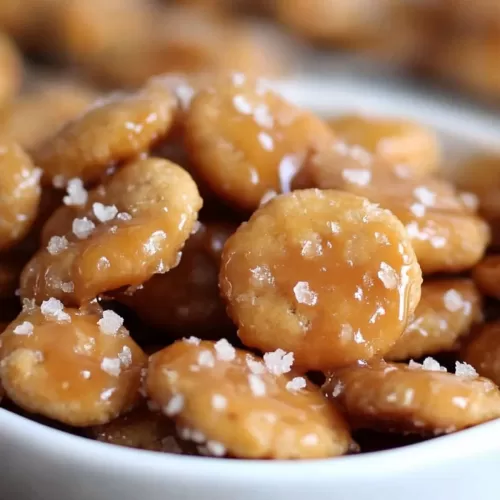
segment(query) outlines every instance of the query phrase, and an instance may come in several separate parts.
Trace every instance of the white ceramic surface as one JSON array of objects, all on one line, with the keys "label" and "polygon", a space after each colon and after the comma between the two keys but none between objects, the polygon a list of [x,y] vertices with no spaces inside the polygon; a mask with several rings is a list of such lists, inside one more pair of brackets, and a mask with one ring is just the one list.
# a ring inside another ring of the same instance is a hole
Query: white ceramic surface
[{"label": "white ceramic surface", "polygon": [[[320,461],[287,462],[275,461],[243,461],[169,455],[126,449],[91,441],[54,430],[0,409],[0,499],[33,500],[355,500],[496,500],[500,498],[497,477],[500,461],[500,420],[452,435],[400,449]],[[440,133],[450,161],[447,168],[453,168],[459,159],[479,148],[500,149],[500,117],[457,106],[452,102],[389,85],[376,85],[369,81],[335,77],[327,85],[322,81],[279,84],[284,95],[325,115],[351,111],[409,117],[435,127]]]}]

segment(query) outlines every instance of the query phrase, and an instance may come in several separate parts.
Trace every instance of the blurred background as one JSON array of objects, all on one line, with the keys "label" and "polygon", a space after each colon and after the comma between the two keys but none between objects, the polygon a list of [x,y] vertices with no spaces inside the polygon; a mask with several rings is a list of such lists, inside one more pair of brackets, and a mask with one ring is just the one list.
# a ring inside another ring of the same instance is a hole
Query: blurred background
[{"label": "blurred background", "polygon": [[158,73],[239,70],[281,79],[307,74],[335,75],[338,71],[367,74],[374,78],[399,78],[466,96],[489,107],[500,104],[500,0],[64,0],[0,0],[0,103],[7,103],[20,92],[42,87],[48,82],[74,87],[72,107],[78,108],[78,99],[86,100],[85,91],[136,87],[149,77]]}]

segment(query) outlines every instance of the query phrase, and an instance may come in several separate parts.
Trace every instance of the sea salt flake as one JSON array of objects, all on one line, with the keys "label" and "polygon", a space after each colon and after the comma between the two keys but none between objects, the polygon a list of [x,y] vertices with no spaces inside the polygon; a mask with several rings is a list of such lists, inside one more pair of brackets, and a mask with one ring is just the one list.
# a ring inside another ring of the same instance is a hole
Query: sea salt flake
[{"label": "sea salt flake", "polygon": [[260,201],[260,204],[261,206],[265,204],[277,196],[277,195],[276,191],[272,190],[270,190],[265,192]]},{"label": "sea salt flake", "polygon": [[82,378],[87,379],[87,380],[91,378],[91,372],[87,370],[82,370],[80,373],[82,377]]},{"label": "sea salt flake", "polygon": [[88,238],[92,233],[95,228],[95,224],[86,217],[80,218],[75,218],[72,224],[72,230],[77,238],[83,240]]},{"label": "sea salt flake", "polygon": [[104,223],[114,219],[118,213],[118,208],[114,205],[107,206],[101,203],[97,202],[92,205],[94,216],[102,223]]},{"label": "sea salt flake", "polygon": [[116,215],[116,217],[117,219],[123,221],[129,221],[133,218],[132,217],[129,213],[125,212],[121,212]]},{"label": "sea salt flake", "polygon": [[317,302],[318,297],[316,293],[309,288],[309,283],[305,281],[299,281],[293,289],[294,294],[296,299],[298,303],[303,304],[310,306],[314,306]]},{"label": "sea salt flake", "polygon": [[121,372],[121,363],[119,358],[112,358],[104,357],[102,361],[100,366],[103,371],[108,374],[114,377],[118,377]]},{"label": "sea salt flake", "polygon": [[33,334],[34,328],[33,324],[30,322],[26,321],[21,324],[17,326],[16,327],[13,331],[14,334],[19,335],[29,335]]},{"label": "sea salt flake", "polygon": [[423,369],[423,368],[422,364],[419,363],[414,361],[412,358],[409,362],[408,367],[409,369],[414,370],[418,370]]},{"label": "sea salt flake", "polygon": [[426,211],[426,207],[424,204],[420,203],[415,203],[410,206],[410,207],[411,212],[417,217],[421,217],[425,216]]},{"label": "sea salt flake", "polygon": [[414,196],[423,204],[428,207],[434,206],[436,201],[436,194],[424,186],[420,186],[415,188],[413,192]]},{"label": "sea salt flake", "polygon": [[72,282],[62,282],[61,284],[61,288],[62,292],[67,293],[73,293],[74,291],[74,283]]},{"label": "sea salt flake", "polygon": [[380,265],[380,269],[377,275],[384,285],[386,289],[392,290],[398,287],[399,281],[396,271],[388,264],[383,261]]},{"label": "sea salt flake", "polygon": [[202,444],[206,442],[206,437],[204,433],[198,430],[192,430],[191,433],[190,437],[191,441],[192,441],[197,444]]},{"label": "sea salt flake", "polygon": [[212,406],[215,410],[222,411],[226,409],[227,405],[227,398],[220,394],[214,394],[212,397]]},{"label": "sea salt flake", "polygon": [[272,137],[268,134],[264,132],[260,132],[258,135],[258,139],[260,144],[264,150],[269,151],[273,151],[274,147],[274,141]]},{"label": "sea salt flake", "polygon": [[48,252],[52,255],[57,255],[67,249],[69,243],[65,236],[52,236],[49,241],[47,247]]},{"label": "sea salt flake", "polygon": [[70,322],[71,318],[64,310],[64,306],[59,300],[52,297],[46,301],[42,302],[40,310],[46,319],[56,319],[57,321],[61,321]]},{"label": "sea salt flake", "polygon": [[334,387],[332,392],[332,396],[335,398],[339,396],[343,391],[345,386],[344,385],[342,381],[337,381]]},{"label": "sea salt flake", "polygon": [[260,375],[265,373],[266,372],[266,368],[263,362],[257,361],[254,360],[251,355],[247,354],[246,357],[246,363],[251,372],[256,375]]},{"label": "sea salt flake", "polygon": [[468,408],[467,407],[469,402],[467,398],[466,397],[462,397],[456,396],[454,397],[452,397],[452,403],[456,406],[462,409]]},{"label": "sea salt flake", "polygon": [[122,350],[118,355],[118,357],[123,366],[127,367],[131,366],[132,362],[132,354],[131,349],[127,346],[123,346]]},{"label": "sea salt flake", "polygon": [[260,376],[254,374],[250,374],[249,376],[248,374],[248,380],[250,387],[252,393],[257,397],[261,397],[265,395],[266,393],[266,387],[264,382]]},{"label": "sea salt flake", "polygon": [[236,355],[236,351],[234,347],[225,339],[220,339],[214,346],[215,350],[217,359],[224,361],[230,361],[234,360]]},{"label": "sea salt flake", "polygon": [[477,378],[478,374],[474,367],[467,363],[462,363],[458,361],[456,361],[455,366],[455,374],[458,376],[466,378]]},{"label": "sea salt flake", "polygon": [[372,177],[371,171],[367,169],[358,169],[352,168],[354,169],[345,169],[342,171],[342,175],[345,180],[349,182],[360,186],[364,186],[368,185],[371,181]]},{"label": "sea salt flake", "polygon": [[88,199],[88,193],[84,187],[82,180],[78,178],[74,178],[69,180],[67,186],[67,195],[63,199],[63,203],[68,206],[81,206],[85,205]]},{"label": "sea salt flake", "polygon": [[286,384],[286,389],[291,392],[295,392],[305,388],[306,386],[306,381],[304,377],[294,377],[293,379]]},{"label": "sea salt flake", "polygon": [[169,401],[167,405],[163,408],[163,412],[166,416],[171,417],[178,415],[183,410],[185,402],[185,397],[181,394],[175,394]]},{"label": "sea salt flake", "polygon": [[100,399],[104,401],[108,401],[116,390],[116,388],[111,388],[106,390],[105,390],[101,393],[100,398]]},{"label": "sea salt flake", "polygon": [[456,312],[460,310],[464,307],[464,301],[462,296],[457,290],[451,289],[444,294],[443,301],[445,306],[448,311],[452,312]]},{"label": "sea salt flake", "polygon": [[292,366],[294,361],[294,355],[292,352],[288,353],[281,349],[277,349],[276,351],[267,353],[263,355],[264,362],[267,369],[270,373],[277,376],[286,373],[290,372]]},{"label": "sea salt flake", "polygon": [[319,443],[319,439],[318,435],[314,433],[312,433],[305,435],[301,440],[301,444],[305,446],[314,446],[318,444]]},{"label": "sea salt flake", "polygon": [[428,371],[445,372],[447,371],[445,367],[441,366],[438,361],[437,361],[431,357],[428,357],[424,359],[422,366],[423,369]]},{"label": "sea salt flake", "polygon": [[115,311],[107,310],[103,312],[102,317],[97,323],[101,332],[105,334],[112,335],[116,335],[122,326],[124,322],[123,318],[114,312]]},{"label": "sea salt flake", "polygon": [[202,340],[196,337],[192,336],[188,338],[183,338],[183,342],[185,342],[185,343],[198,346],[200,343],[201,341]]},{"label": "sea salt flake", "polygon": [[249,115],[252,114],[253,110],[251,103],[248,101],[244,95],[236,95],[233,99],[233,104],[236,110],[241,113],[245,115]]},{"label": "sea salt flake", "polygon": [[203,350],[205,351],[200,352],[198,356],[198,364],[201,366],[209,367],[210,368],[214,367],[215,361],[213,354],[209,351],[207,350]]},{"label": "sea salt flake", "polygon": [[221,443],[216,441],[210,440],[206,443],[206,449],[211,456],[218,457],[222,457],[226,455],[226,450],[225,446]]}]

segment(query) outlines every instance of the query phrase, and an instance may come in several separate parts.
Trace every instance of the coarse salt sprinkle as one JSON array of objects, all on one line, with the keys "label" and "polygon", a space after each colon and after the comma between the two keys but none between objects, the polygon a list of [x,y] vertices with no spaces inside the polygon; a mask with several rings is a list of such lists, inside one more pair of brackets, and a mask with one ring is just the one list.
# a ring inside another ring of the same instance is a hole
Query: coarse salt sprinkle
[{"label": "coarse salt sprinkle", "polygon": [[103,312],[102,317],[97,323],[101,332],[108,335],[116,335],[121,327],[122,327],[124,322],[123,318],[114,312],[115,311],[107,310]]}]

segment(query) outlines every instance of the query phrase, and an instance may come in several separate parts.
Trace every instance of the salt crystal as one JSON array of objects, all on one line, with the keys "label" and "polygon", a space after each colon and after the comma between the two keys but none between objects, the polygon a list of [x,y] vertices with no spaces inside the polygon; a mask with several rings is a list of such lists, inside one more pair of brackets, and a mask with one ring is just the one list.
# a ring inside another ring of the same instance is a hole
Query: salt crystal
[{"label": "salt crystal", "polygon": [[185,343],[198,346],[200,343],[201,341],[202,340],[196,337],[192,336],[188,338],[183,338],[183,342],[185,342]]},{"label": "salt crystal", "polygon": [[269,201],[277,196],[277,195],[276,191],[272,190],[270,190],[265,192],[260,201],[260,205],[264,205],[265,204]]},{"label": "salt crystal", "polygon": [[57,255],[59,254],[68,248],[68,241],[65,236],[52,236],[49,241],[47,247],[48,252],[52,255]]},{"label": "salt crystal", "polygon": [[414,397],[415,391],[412,389],[406,389],[404,396],[403,405],[406,406],[410,405],[412,402]]},{"label": "salt crystal", "polygon": [[296,299],[299,303],[311,306],[316,305],[318,297],[316,293],[309,288],[309,283],[305,281],[299,281],[293,289],[294,294]]},{"label": "salt crystal", "polygon": [[131,349],[127,346],[123,346],[122,350],[118,355],[118,357],[123,365],[123,366],[127,367],[131,366],[132,362],[132,354]]},{"label": "salt crystal", "polygon": [[462,409],[463,409],[467,408],[468,404],[469,403],[467,398],[466,397],[462,397],[456,396],[457,397],[452,397],[452,403],[456,406]]},{"label": "salt crystal", "polygon": [[227,398],[220,394],[214,394],[212,397],[212,407],[216,410],[217,410],[221,411],[226,409],[227,405]]},{"label": "salt crystal", "polygon": [[102,317],[97,323],[101,332],[108,335],[116,335],[122,326],[124,322],[123,318],[114,312],[115,311],[107,310],[103,312]]},{"label": "salt crystal", "polygon": [[246,75],[243,73],[237,72],[232,74],[232,81],[235,86],[240,86],[244,84],[246,80]]},{"label": "salt crystal", "polygon": [[28,299],[24,298],[22,302],[22,308],[23,312],[33,312],[36,308],[36,303],[35,299]]},{"label": "salt crystal", "polygon": [[464,301],[461,294],[456,290],[452,289],[447,291],[444,295],[443,300],[445,306],[448,311],[452,312],[456,312],[460,310],[464,307]]},{"label": "salt crystal", "polygon": [[91,375],[91,372],[87,370],[83,370],[79,373],[81,373],[82,378],[86,379],[90,379]]},{"label": "salt crystal", "polygon": [[408,365],[408,368],[412,370],[418,370],[423,368],[422,364],[419,363],[414,361],[415,360],[411,359]]},{"label": "salt crystal", "polygon": [[261,104],[256,106],[253,113],[256,123],[262,127],[267,128],[272,128],[274,124],[274,120],[272,116],[269,111],[269,107],[265,104]]},{"label": "salt crystal", "polygon": [[314,433],[312,433],[305,435],[301,440],[301,444],[305,446],[314,446],[318,444],[319,443],[319,439],[318,435]]},{"label": "salt crystal", "polygon": [[206,443],[206,448],[210,455],[214,456],[215,457],[221,457],[225,456],[226,452],[226,450],[225,446],[221,443],[216,441],[211,440]]},{"label": "salt crystal", "polygon": [[216,353],[217,359],[224,361],[230,361],[234,360],[236,355],[236,351],[234,347],[225,339],[221,339],[214,345]]},{"label": "salt crystal", "polygon": [[118,208],[114,205],[107,206],[101,203],[97,202],[92,205],[94,215],[100,222],[104,223],[109,221],[115,218],[118,213]]},{"label": "salt crystal", "polygon": [[335,398],[339,396],[343,391],[345,386],[344,385],[342,381],[337,381],[334,387],[332,392],[332,396]]},{"label": "salt crystal", "polygon": [[458,376],[466,378],[477,378],[478,374],[474,367],[467,363],[462,363],[458,361],[455,364],[455,374]]},{"label": "salt crystal", "polygon": [[244,95],[236,95],[233,99],[233,104],[236,110],[241,113],[245,115],[249,115],[252,114],[253,109],[251,104],[246,98]]},{"label": "salt crystal", "polygon": [[180,394],[176,394],[170,399],[168,403],[163,409],[164,414],[169,417],[172,417],[177,415],[183,410],[184,406],[185,400],[184,396]]},{"label": "salt crystal", "polygon": [[116,390],[116,388],[112,388],[105,390],[101,393],[100,398],[100,399],[104,401],[108,401],[112,395]]},{"label": "salt crystal", "polygon": [[207,350],[203,350],[205,351],[200,352],[198,356],[198,364],[201,366],[209,367],[210,368],[214,367],[215,362],[213,354],[209,351]]},{"label": "salt crystal", "polygon": [[428,371],[447,372],[446,368],[441,366],[436,360],[431,357],[428,357],[424,359],[422,366],[423,369]]},{"label": "salt crystal", "polygon": [[61,283],[61,289],[63,293],[73,293],[74,291],[74,283],[72,282],[65,282]]},{"label": "salt crystal", "polygon": [[88,238],[95,228],[94,223],[85,217],[80,219],[79,218],[75,218],[72,224],[72,230],[76,237],[83,240]]},{"label": "salt crystal", "polygon": [[300,390],[305,388],[306,386],[306,381],[304,377],[296,377],[289,381],[286,385],[286,389],[291,392],[299,391]]},{"label": "salt crystal", "polygon": [[268,371],[274,375],[278,376],[279,375],[290,372],[292,366],[294,361],[294,355],[292,352],[288,353],[281,349],[277,349],[276,351],[264,354],[264,362]]},{"label": "salt crystal", "polygon": [[399,281],[398,276],[395,270],[391,266],[384,262],[380,263],[380,269],[377,274],[379,279],[381,280],[384,285],[384,287],[390,290],[397,288]]},{"label": "salt crystal", "polygon": [[64,196],[63,203],[68,206],[81,206],[85,205],[88,199],[88,194],[84,187],[82,179],[75,178],[68,181],[67,188],[67,196]]},{"label": "salt crystal", "polygon": [[51,298],[46,301],[42,302],[40,310],[46,319],[55,319],[58,321],[65,321],[70,322],[71,318],[68,314],[64,312],[64,306],[59,300],[54,298]]},{"label": "salt crystal", "polygon": [[342,171],[342,175],[345,180],[353,184],[361,186],[365,186],[369,184],[371,180],[372,176],[371,171],[366,169],[345,169]]},{"label": "salt crystal", "polygon": [[250,386],[250,388],[255,397],[259,397],[264,396],[266,393],[266,387],[264,382],[259,376],[254,374],[250,374],[248,377],[248,381]]},{"label": "salt crystal", "polygon": [[415,196],[420,202],[426,206],[431,207],[435,205],[436,199],[436,194],[424,186],[420,186],[415,188],[413,192]]},{"label": "salt crystal", "polygon": [[116,217],[117,219],[123,221],[128,221],[132,219],[132,217],[129,213],[125,212],[121,212],[116,215]]},{"label": "salt crystal", "polygon": [[206,437],[201,431],[197,430],[192,430],[191,433],[190,438],[194,443],[201,444],[206,442]]},{"label": "salt crystal", "polygon": [[259,361],[255,361],[250,354],[246,354],[246,363],[251,372],[256,375],[260,375],[264,373],[265,373],[266,369],[265,365],[261,362]]},{"label": "salt crystal", "polygon": [[258,135],[258,139],[260,144],[265,151],[273,151],[274,147],[274,141],[272,137],[268,134],[264,132],[260,132]]},{"label": "salt crystal", "polygon": [[421,217],[425,216],[426,210],[426,208],[424,204],[420,203],[415,203],[410,206],[410,208],[411,212],[417,217]]},{"label": "salt crystal", "polygon": [[16,327],[13,331],[14,334],[21,335],[29,335],[33,334],[34,327],[32,323],[26,321],[21,324],[17,326]]},{"label": "salt crystal", "polygon": [[120,363],[120,359],[116,358],[112,358],[104,357],[102,361],[100,366],[103,371],[108,374],[112,376],[117,377],[120,375],[121,371]]}]

